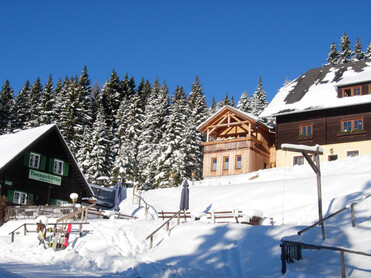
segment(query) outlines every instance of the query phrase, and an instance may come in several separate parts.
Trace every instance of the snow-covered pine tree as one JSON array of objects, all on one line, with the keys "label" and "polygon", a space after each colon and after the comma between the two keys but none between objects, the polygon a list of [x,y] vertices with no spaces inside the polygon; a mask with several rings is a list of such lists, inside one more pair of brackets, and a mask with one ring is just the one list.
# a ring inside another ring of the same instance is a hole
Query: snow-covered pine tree
[{"label": "snow-covered pine tree", "polygon": [[30,100],[30,96],[31,90],[29,81],[27,80],[25,84],[21,90],[18,94],[15,100],[15,103],[14,110],[13,114],[15,118],[15,122],[14,127],[20,129],[24,128],[23,127],[29,125],[27,124],[30,120],[31,114]]},{"label": "snow-covered pine tree", "polygon": [[77,149],[76,159],[81,170],[86,177],[87,175],[90,164],[90,154],[94,146],[92,144],[92,128],[85,126],[84,129],[82,138],[82,142],[80,142],[81,146]]},{"label": "snow-covered pine tree", "polygon": [[63,84],[61,79],[59,79],[56,84],[54,90],[54,103],[52,116],[53,114],[54,118],[50,121],[57,123],[58,123],[60,119],[60,115],[62,108],[63,104],[63,100],[64,98],[62,88],[63,90]]},{"label": "snow-covered pine tree", "polygon": [[188,98],[188,102],[190,113],[190,118],[187,123],[186,130],[186,134],[187,158],[186,162],[187,168],[186,167],[187,177],[190,177],[192,172],[196,173],[195,174],[195,179],[201,179],[202,175],[202,171],[203,165],[202,161],[203,157],[203,148],[201,143],[205,141],[205,137],[202,133],[197,130],[197,128],[207,117],[207,109],[205,97],[203,93],[199,78],[196,75],[196,79],[192,86],[192,90]]},{"label": "snow-covered pine tree", "polygon": [[235,107],[235,103],[233,95],[232,98],[231,96],[230,106]]},{"label": "snow-covered pine tree", "polygon": [[14,92],[13,88],[10,87],[10,84],[8,80],[6,80],[0,92],[0,134],[3,134],[9,132],[13,129],[14,123],[14,119],[13,114],[15,102],[14,97]]},{"label": "snow-covered pine tree", "polygon": [[88,73],[87,68],[87,66],[85,65],[79,80],[79,84],[80,86],[78,92],[78,101],[81,108],[79,117],[78,124],[82,126],[82,130],[84,130],[86,126],[87,127],[91,127],[93,123],[92,118],[92,104],[91,99],[92,89],[90,85],[91,84]]},{"label": "snow-covered pine tree", "polygon": [[347,35],[344,33],[341,39],[340,49],[339,58],[339,62],[340,64],[347,63],[351,60],[354,53],[351,49],[350,46],[351,43]]},{"label": "snow-covered pine tree", "polygon": [[255,116],[259,116],[262,111],[267,107],[268,103],[266,99],[266,94],[264,90],[263,89],[261,76],[260,75],[258,82],[257,90],[254,92],[253,96],[252,105],[252,109],[251,114]]},{"label": "snow-covered pine tree", "polygon": [[95,83],[92,88],[91,102],[92,116],[92,124],[94,123],[96,119],[96,115],[98,114],[99,106],[101,102],[101,92],[100,87],[98,83]]},{"label": "snow-covered pine tree", "polygon": [[138,92],[134,92],[133,95],[125,97],[121,104],[116,117],[116,122],[117,128],[116,137],[118,137],[120,142],[114,165],[112,174],[114,179],[120,178],[124,181],[131,181],[138,180],[138,163],[137,158],[138,154],[139,140],[141,132],[143,113],[141,107],[141,99]]},{"label": "snow-covered pine tree", "polygon": [[340,53],[338,52],[336,44],[333,42],[331,46],[331,49],[328,55],[327,62],[328,63],[324,65],[327,66],[335,65],[339,64],[340,57]]},{"label": "snow-covered pine tree", "polygon": [[365,59],[371,59],[371,42],[369,42],[367,49],[365,53]]},{"label": "snow-covered pine tree", "polygon": [[[167,122],[167,128],[165,134],[160,142],[161,155],[159,159],[158,172],[160,176],[165,178],[159,179],[158,187],[165,188],[163,187],[179,186],[185,178],[190,178],[187,174],[186,170],[188,166],[186,156],[187,148],[186,128],[189,115],[188,105],[185,93],[182,87],[177,86],[174,92],[169,116]],[[168,178],[173,174],[172,179]]]},{"label": "snow-covered pine tree", "polygon": [[93,125],[92,129],[90,142],[93,147],[91,151],[87,160],[87,165],[89,165],[86,174],[88,181],[95,183],[99,177],[110,177],[111,175],[112,163],[113,159],[111,150],[111,146],[108,134],[110,133],[109,127],[108,127],[104,118],[104,113],[102,108],[99,108],[96,120]]},{"label": "snow-covered pine tree", "polygon": [[363,60],[365,58],[365,54],[362,50],[362,45],[358,37],[357,40],[357,41],[355,45],[354,51],[354,55],[353,60],[358,61]]},{"label": "snow-covered pine tree", "polygon": [[115,71],[113,71],[109,79],[103,86],[100,97],[101,105],[103,107],[106,121],[107,121],[107,126],[111,127],[115,130],[116,129],[115,125],[114,116],[116,115],[124,96],[122,84],[119,77]]},{"label": "snow-covered pine tree", "polygon": [[211,105],[208,109],[208,117],[214,114],[217,110],[217,105],[214,97],[212,97],[212,100]]},{"label": "snow-covered pine tree", "polygon": [[44,89],[41,93],[40,98],[40,107],[41,105],[39,123],[42,124],[48,124],[52,122],[56,117],[54,109],[54,104],[55,100],[53,90],[52,76],[51,73],[45,85]]},{"label": "snow-covered pine tree", "polygon": [[251,113],[252,109],[252,96],[250,95],[248,95],[247,91],[244,91],[241,96],[239,101],[237,105],[237,109],[238,109],[247,113]]},{"label": "snow-covered pine tree", "polygon": [[140,97],[140,107],[144,113],[145,109],[145,107],[147,103],[147,100],[150,94],[151,90],[151,86],[148,80],[144,81],[144,79],[142,78],[137,90]]},{"label": "snow-covered pine tree", "polygon": [[230,105],[231,103],[229,99],[228,93],[227,92],[223,101],[223,106]]},{"label": "snow-covered pine tree", "polygon": [[38,77],[31,87],[30,101],[31,105],[31,117],[28,128],[29,127],[36,127],[40,125],[40,117],[43,109],[40,101],[43,89],[43,87],[40,81],[39,77]]}]

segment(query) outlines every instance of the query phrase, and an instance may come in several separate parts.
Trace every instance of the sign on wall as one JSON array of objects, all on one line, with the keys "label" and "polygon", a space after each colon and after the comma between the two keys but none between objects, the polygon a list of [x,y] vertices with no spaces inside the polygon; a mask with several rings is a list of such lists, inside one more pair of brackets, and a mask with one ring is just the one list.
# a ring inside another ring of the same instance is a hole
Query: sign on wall
[{"label": "sign on wall", "polygon": [[61,177],[45,173],[37,171],[30,169],[29,172],[29,179],[31,179],[47,183],[60,186],[61,184]]}]

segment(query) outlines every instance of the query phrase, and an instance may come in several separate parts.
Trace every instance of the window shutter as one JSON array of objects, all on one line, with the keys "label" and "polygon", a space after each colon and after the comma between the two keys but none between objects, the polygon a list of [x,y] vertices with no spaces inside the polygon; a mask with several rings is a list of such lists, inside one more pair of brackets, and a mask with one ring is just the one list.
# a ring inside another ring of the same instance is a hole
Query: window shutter
[{"label": "window shutter", "polygon": [[24,161],[24,166],[27,166],[28,168],[29,164],[30,156],[30,152],[26,152],[25,154]]},{"label": "window shutter", "polygon": [[51,173],[53,173],[54,163],[54,159],[52,158],[50,158],[49,161],[48,171]]},{"label": "window shutter", "polygon": [[57,203],[57,199],[51,199],[50,201],[50,205],[56,205]]},{"label": "window shutter", "polygon": [[14,192],[14,190],[8,190],[7,193],[7,201],[9,202],[13,202]]},{"label": "window shutter", "polygon": [[68,176],[69,174],[69,163],[64,161],[63,166],[63,176]]},{"label": "window shutter", "polygon": [[32,205],[33,204],[33,200],[34,196],[33,194],[27,194],[27,205]]},{"label": "window shutter", "polygon": [[45,170],[46,163],[47,157],[45,156],[41,156],[40,166],[39,169],[43,171]]}]

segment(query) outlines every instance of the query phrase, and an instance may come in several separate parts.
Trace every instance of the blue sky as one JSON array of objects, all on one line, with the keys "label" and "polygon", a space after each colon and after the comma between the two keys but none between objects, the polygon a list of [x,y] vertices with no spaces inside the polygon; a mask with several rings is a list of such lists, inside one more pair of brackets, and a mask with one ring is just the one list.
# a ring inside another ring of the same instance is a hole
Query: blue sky
[{"label": "blue sky", "polygon": [[85,64],[92,83],[98,82],[102,86],[114,69],[122,79],[126,73],[134,77],[138,86],[142,77],[152,83],[157,77],[161,82],[166,81],[171,94],[177,85],[182,85],[188,93],[198,74],[209,106],[213,95],[218,102],[227,94],[237,102],[245,89],[251,95],[256,89],[260,75],[269,102],[288,77],[291,81],[311,68],[320,67],[325,63],[332,41],[339,46],[341,37],[344,32],[350,37],[352,49],[358,36],[365,50],[371,38],[370,18],[371,0],[344,1],[340,0],[314,1],[285,0],[243,1],[172,0],[164,1],[109,1],[50,0],[40,1],[19,0],[15,1],[0,1],[0,86],[8,79],[16,94],[28,79],[32,84],[39,76],[44,86],[49,74],[53,75],[54,85],[60,77],[80,75]]}]

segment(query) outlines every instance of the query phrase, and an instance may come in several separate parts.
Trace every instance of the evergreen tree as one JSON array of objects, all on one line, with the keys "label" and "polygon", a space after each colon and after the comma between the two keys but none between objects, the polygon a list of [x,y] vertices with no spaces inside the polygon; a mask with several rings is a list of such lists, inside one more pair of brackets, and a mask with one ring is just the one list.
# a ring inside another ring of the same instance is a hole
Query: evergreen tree
[{"label": "evergreen tree", "polygon": [[14,110],[15,101],[14,98],[14,91],[10,86],[10,84],[8,80],[6,80],[1,90],[0,95],[0,134],[3,134],[11,131],[13,128],[15,121],[12,113]]},{"label": "evergreen tree", "polygon": [[208,111],[208,116],[210,116],[214,114],[217,110],[217,105],[214,97],[213,96],[211,105],[208,110],[209,112]]},{"label": "evergreen tree", "polygon": [[56,84],[54,91],[54,103],[52,116],[55,117],[50,120],[53,122],[59,123],[60,115],[62,109],[63,103],[63,93],[62,88],[63,90],[63,84],[61,79],[60,78]]},{"label": "evergreen tree", "polygon": [[40,98],[40,116],[39,123],[42,124],[48,124],[52,122],[56,117],[54,109],[54,105],[55,99],[53,94],[53,90],[52,75],[50,75],[45,85],[44,89],[41,93]]},{"label": "evergreen tree", "polygon": [[138,87],[138,90],[137,90],[140,97],[140,109],[141,107],[142,111],[145,111],[145,107],[147,103],[147,100],[150,94],[151,90],[151,86],[148,80],[144,81],[143,77]]},{"label": "evergreen tree", "polygon": [[90,85],[91,83],[88,75],[87,68],[85,65],[79,80],[79,84],[80,86],[78,92],[78,102],[81,110],[79,111],[80,113],[79,117],[78,124],[82,126],[82,130],[84,130],[86,126],[87,127],[91,127],[92,125],[92,104],[91,99],[92,89]]},{"label": "evergreen tree", "polygon": [[371,42],[369,42],[365,55],[365,59],[371,59]]},{"label": "evergreen tree", "polygon": [[359,61],[359,60],[363,60],[365,58],[365,54],[362,50],[362,45],[358,37],[357,40],[355,47],[354,54],[354,60]]},{"label": "evergreen tree", "polygon": [[15,122],[14,127],[16,128],[21,129],[25,126],[28,126],[28,122],[30,121],[31,115],[30,96],[31,90],[29,81],[27,80],[25,84],[21,90],[18,94],[15,101],[14,111],[13,115],[15,116]]},{"label": "evergreen tree", "polygon": [[241,96],[239,101],[237,105],[237,109],[238,109],[247,113],[251,113],[252,109],[252,97],[248,95],[247,91],[244,91]]},{"label": "evergreen tree", "polygon": [[232,98],[231,96],[230,106],[235,107],[235,103],[233,95]]},{"label": "evergreen tree", "polygon": [[254,93],[253,96],[252,105],[252,109],[251,114],[255,116],[259,116],[260,114],[265,108],[268,104],[267,100],[266,99],[266,94],[264,90],[263,89],[261,75],[259,78],[257,89]]},{"label": "evergreen tree", "polygon": [[351,43],[347,35],[344,33],[341,39],[340,49],[339,58],[339,62],[340,64],[347,63],[349,62],[354,54],[355,53],[351,50],[350,45]]},{"label": "evergreen tree", "polygon": [[93,149],[92,140],[92,130],[90,127],[86,126],[84,128],[81,145],[77,150],[76,159],[78,163],[79,167],[85,176],[87,176],[89,167],[90,167],[90,154]]},{"label": "evergreen tree", "polygon": [[[180,185],[185,178],[190,178],[189,173],[187,175],[187,169],[190,165],[187,165],[187,138],[185,133],[188,119],[189,117],[188,105],[185,93],[182,87],[177,86],[175,90],[168,118],[166,131],[160,143],[161,155],[159,159],[159,163],[158,172],[161,177],[159,180],[158,187],[167,187]],[[168,178],[173,174],[172,181]]]},{"label": "evergreen tree", "polygon": [[186,136],[187,156],[186,161],[187,169],[186,167],[187,177],[190,177],[192,172],[194,172],[196,180],[202,178],[202,170],[203,148],[201,144],[205,140],[205,136],[197,130],[197,127],[206,119],[207,115],[207,110],[205,98],[202,89],[198,76],[196,76],[196,80],[192,85],[192,90],[188,99],[189,108],[190,112],[190,118],[187,123],[186,130]]},{"label": "evergreen tree", "polygon": [[325,65],[335,65],[339,64],[340,55],[337,49],[337,47],[335,43],[333,42],[331,46],[331,49],[329,54],[328,55],[327,62],[329,62]]},{"label": "evergreen tree", "polygon": [[230,105],[230,101],[228,95],[228,94],[227,92],[223,101],[223,107],[227,105]]},{"label": "evergreen tree", "polygon": [[31,109],[32,110],[30,122],[28,127],[35,127],[39,126],[41,122],[41,118],[40,118],[43,108],[42,109],[41,99],[42,95],[43,87],[40,81],[39,76],[36,81],[32,84],[31,89],[30,99]]},{"label": "evergreen tree", "polygon": [[91,102],[92,116],[92,121],[91,119],[92,124],[94,123],[96,119],[96,115],[98,114],[99,106],[101,102],[101,95],[100,88],[99,84],[95,83],[92,88]]},{"label": "evergreen tree", "polygon": [[95,182],[97,178],[105,176],[110,178],[111,174],[112,162],[113,160],[110,141],[108,136],[107,136],[110,132],[108,127],[104,118],[104,113],[101,107],[98,111],[97,118],[93,125],[91,133],[91,137],[90,141],[92,146],[93,146],[86,164],[89,165],[86,174],[88,181]]}]

